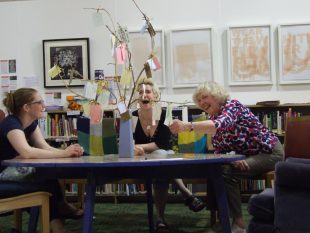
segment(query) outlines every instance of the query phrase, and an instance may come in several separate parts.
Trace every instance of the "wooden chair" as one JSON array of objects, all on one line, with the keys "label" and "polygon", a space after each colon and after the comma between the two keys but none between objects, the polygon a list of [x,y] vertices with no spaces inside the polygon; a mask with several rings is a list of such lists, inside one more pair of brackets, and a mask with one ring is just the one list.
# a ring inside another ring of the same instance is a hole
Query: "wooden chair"
[{"label": "wooden chair", "polygon": [[[22,194],[20,195],[12,196],[4,198],[0,198],[0,212],[10,211],[14,211],[15,220],[14,227],[18,231],[22,232],[22,208],[39,207],[40,209],[40,233],[50,233],[49,214],[49,193],[45,192],[31,192],[29,193]],[[35,226],[30,226],[29,225],[28,232],[31,233],[36,233]],[[2,184],[0,184],[0,188],[1,192],[5,190],[1,189]],[[6,184],[5,183],[6,187],[11,184]],[[36,216],[31,216],[32,218],[36,218]],[[32,220],[35,221],[37,220]]]},{"label": "wooden chair", "polygon": [[[45,192],[32,192],[25,187],[23,190],[18,190],[16,186],[13,182],[0,182],[0,213],[10,211],[14,211],[15,218],[14,222],[14,226],[18,231],[22,232],[22,209],[32,207],[40,207],[40,225],[41,233],[50,233],[49,216],[49,193]],[[30,222],[28,232],[31,233],[36,233],[36,223],[37,217],[35,211],[31,213]],[[0,109],[0,122],[5,118],[5,114],[3,110]]]},{"label": "wooden chair", "polygon": [[290,157],[305,158],[310,158],[310,145],[309,141],[310,135],[310,116],[301,116],[303,117],[299,117],[289,118],[287,122],[284,145],[285,157],[286,158]]}]

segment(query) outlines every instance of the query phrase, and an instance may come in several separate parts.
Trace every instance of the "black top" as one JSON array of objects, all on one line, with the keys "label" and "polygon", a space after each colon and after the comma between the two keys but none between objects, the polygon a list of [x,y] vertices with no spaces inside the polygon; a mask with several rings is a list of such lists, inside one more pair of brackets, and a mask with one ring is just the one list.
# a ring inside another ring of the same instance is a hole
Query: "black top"
[{"label": "black top", "polygon": [[138,118],[137,124],[135,129],[134,136],[135,144],[145,144],[153,142],[157,145],[159,149],[169,150],[173,148],[172,147],[170,141],[171,133],[168,127],[164,124],[166,112],[162,110],[161,116],[156,129],[153,136],[151,137],[150,137],[145,134],[141,125],[137,110],[132,113],[133,116],[137,116]]},{"label": "black top", "polygon": [[[24,129],[22,128],[22,124],[19,119],[16,116],[12,115],[8,115],[0,124],[0,162],[7,159],[11,159],[17,156],[19,154],[18,153],[13,147],[9,141],[7,137],[7,135],[11,130],[18,129],[22,130],[25,134],[26,140],[30,139],[31,135],[35,130],[38,124],[35,120],[31,125]],[[4,168],[0,169],[0,171]]]}]

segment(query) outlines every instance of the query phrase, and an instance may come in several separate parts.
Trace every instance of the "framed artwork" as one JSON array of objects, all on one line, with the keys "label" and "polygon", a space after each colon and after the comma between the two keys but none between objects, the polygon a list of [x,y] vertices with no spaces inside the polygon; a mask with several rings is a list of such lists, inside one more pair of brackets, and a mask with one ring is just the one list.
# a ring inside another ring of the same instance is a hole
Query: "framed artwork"
[{"label": "framed artwork", "polygon": [[[149,58],[149,56],[152,51],[152,43],[151,38],[147,32],[143,33],[143,34],[139,31],[130,31],[129,34],[130,46],[130,50],[132,54],[131,60],[135,77],[137,77],[140,72]],[[164,43],[164,32],[161,30],[156,30],[156,34],[154,38],[154,42],[155,44],[153,52],[160,62],[161,68],[152,72],[152,77],[159,88],[162,88],[166,86],[165,73],[165,61],[164,50],[165,52]]]},{"label": "framed artwork", "polygon": [[228,52],[228,83],[230,86],[237,85],[272,85],[272,42],[271,25],[259,25],[255,26],[237,26],[229,27],[227,32]]},{"label": "framed artwork", "polygon": [[43,40],[43,48],[44,82],[44,87],[65,87],[66,84],[72,86],[81,86],[85,84],[85,81],[90,79],[90,72],[89,49],[89,38],[74,38],[72,39],[63,39]]},{"label": "framed artwork", "polygon": [[279,49],[279,84],[295,84],[310,83],[310,23],[308,24],[299,24],[279,25],[278,29]]},{"label": "framed artwork", "polygon": [[201,28],[181,29],[171,30],[170,35],[171,61],[171,66],[173,75],[172,80],[172,84],[173,88],[194,87],[201,83],[205,81],[214,79],[214,50],[213,52],[214,44],[214,35],[212,27],[204,27],[206,28]]}]

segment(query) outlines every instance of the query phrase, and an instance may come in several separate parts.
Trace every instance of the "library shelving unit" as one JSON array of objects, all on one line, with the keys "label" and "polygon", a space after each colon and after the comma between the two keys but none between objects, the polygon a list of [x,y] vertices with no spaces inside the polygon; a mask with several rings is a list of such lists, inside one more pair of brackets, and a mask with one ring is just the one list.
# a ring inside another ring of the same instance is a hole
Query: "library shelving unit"
[{"label": "library shelving unit", "polygon": [[43,135],[47,142],[53,146],[58,147],[65,147],[74,142],[77,142],[77,118],[83,113],[78,110],[70,111],[72,110],[47,110],[43,118],[39,119],[39,126]]}]

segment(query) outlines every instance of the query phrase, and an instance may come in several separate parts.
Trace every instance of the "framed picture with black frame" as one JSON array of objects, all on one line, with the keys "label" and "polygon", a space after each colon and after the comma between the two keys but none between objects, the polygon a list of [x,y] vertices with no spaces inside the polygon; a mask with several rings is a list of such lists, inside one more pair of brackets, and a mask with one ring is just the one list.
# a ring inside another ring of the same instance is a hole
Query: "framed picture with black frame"
[{"label": "framed picture with black frame", "polygon": [[55,39],[43,40],[43,49],[44,83],[44,87],[47,88],[49,87],[82,86],[84,85],[86,81],[90,79],[90,72],[89,49],[89,38],[73,38],[71,39]]}]

